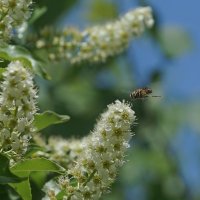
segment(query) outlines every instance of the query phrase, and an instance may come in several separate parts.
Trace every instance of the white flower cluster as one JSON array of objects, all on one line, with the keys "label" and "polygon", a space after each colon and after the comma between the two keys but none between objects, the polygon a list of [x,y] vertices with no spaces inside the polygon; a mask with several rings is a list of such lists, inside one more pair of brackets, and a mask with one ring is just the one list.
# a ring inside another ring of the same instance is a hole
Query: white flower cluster
[{"label": "white flower cluster", "polygon": [[115,22],[111,22],[103,26],[96,26],[89,28],[82,32],[71,28],[63,30],[63,32],[59,32],[55,33],[53,29],[47,28],[41,31],[40,35],[40,39],[36,41],[36,48],[44,48],[48,51],[50,59],[55,60],[66,59],[70,64],[74,64],[79,63],[83,61],[96,62],[104,62],[108,57],[113,56],[122,52],[128,45],[131,39],[138,36],[144,32],[145,28],[150,28],[153,26],[154,22],[152,15],[152,11],[150,7],[141,7],[127,13]]},{"label": "white flower cluster", "polygon": [[44,157],[49,159],[59,164],[63,167],[67,169],[67,168],[71,167],[73,163],[77,160],[78,156],[82,153],[83,149],[83,141],[84,143],[87,139],[87,137],[86,137],[81,140],[76,139],[66,140],[62,138],[58,137],[49,137],[47,144],[44,139],[38,135],[35,135],[33,138],[36,144],[43,147],[43,151],[37,151],[34,155],[34,157]]},{"label": "white flower cluster", "polygon": [[31,15],[30,8],[29,8],[32,3],[32,0],[1,0],[0,3],[0,42],[9,40],[12,37],[13,33],[23,26],[30,16]]},{"label": "white flower cluster", "polygon": [[26,152],[29,139],[31,134],[34,130],[32,123],[34,119],[34,116],[37,110],[36,105],[35,99],[37,98],[37,93],[34,87],[32,76],[30,73],[23,65],[20,61],[13,61],[8,65],[7,69],[3,74],[4,80],[1,84],[0,89],[1,87],[0,102],[0,152],[10,152],[14,155],[20,155]]},{"label": "white flower cluster", "polygon": [[[107,111],[101,115],[101,117],[96,126],[93,132],[88,139],[86,143],[83,143],[84,147],[83,152],[80,154],[78,159],[75,163],[67,172],[66,176],[60,178],[59,183],[61,190],[67,192],[63,199],[78,200],[96,200],[100,198],[103,193],[107,192],[110,186],[114,181],[116,177],[119,166],[120,167],[123,165],[124,161],[125,152],[129,146],[128,142],[131,138],[132,134],[130,129],[135,119],[134,112],[127,103],[121,102],[117,100],[114,104],[109,105]],[[56,199],[56,191],[55,193],[52,187],[48,191],[49,199]]]}]

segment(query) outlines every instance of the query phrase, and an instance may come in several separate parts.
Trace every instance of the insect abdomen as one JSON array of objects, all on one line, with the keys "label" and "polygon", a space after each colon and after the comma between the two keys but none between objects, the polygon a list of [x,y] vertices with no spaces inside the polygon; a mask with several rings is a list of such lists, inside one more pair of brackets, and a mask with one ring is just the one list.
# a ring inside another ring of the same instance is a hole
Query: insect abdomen
[{"label": "insect abdomen", "polygon": [[139,91],[133,91],[130,95],[131,98],[136,98],[134,99],[141,98],[141,91],[137,90]]}]

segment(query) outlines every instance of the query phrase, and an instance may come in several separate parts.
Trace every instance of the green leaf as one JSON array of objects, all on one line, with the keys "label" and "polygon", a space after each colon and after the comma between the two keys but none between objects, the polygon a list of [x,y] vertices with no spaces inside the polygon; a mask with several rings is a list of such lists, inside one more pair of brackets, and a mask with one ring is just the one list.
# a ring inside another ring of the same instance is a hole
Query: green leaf
[{"label": "green leaf", "polygon": [[26,176],[30,174],[30,172],[35,171],[55,172],[60,173],[65,170],[63,168],[57,164],[47,159],[43,158],[32,158],[34,159],[30,159],[24,160],[18,163],[11,168],[11,171],[15,174],[24,173],[25,175]]},{"label": "green leaf", "polygon": [[27,179],[19,183],[15,183],[9,184],[21,197],[24,200],[32,200],[31,185],[30,187],[29,176]]},{"label": "green leaf", "polygon": [[47,7],[43,6],[45,7],[37,8],[35,9],[31,18],[29,21],[30,25],[31,24],[38,20],[41,16],[45,14],[47,10]]},{"label": "green leaf", "polygon": [[0,68],[0,79],[2,76],[3,72],[7,71],[6,70],[5,68]]},{"label": "green leaf", "polygon": [[31,144],[29,145],[26,152],[24,156],[26,158],[33,156],[31,155],[38,151],[43,151],[44,149],[44,148],[33,143],[29,143]]},{"label": "green leaf", "polygon": [[66,190],[62,190],[56,195],[56,199],[59,200],[63,200],[63,198],[66,194]]},{"label": "green leaf", "polygon": [[15,189],[17,193],[21,196],[23,200],[31,200],[32,198],[31,189],[29,179],[31,172],[44,172],[46,176],[46,172],[52,172],[61,173],[65,170],[62,167],[55,163],[47,159],[43,158],[37,158],[33,159],[30,159],[24,160],[14,165],[11,169],[11,170],[14,174],[19,176],[22,177],[26,177],[26,179],[20,183],[8,184]]},{"label": "green leaf", "polygon": [[0,155],[0,184],[2,184],[13,183],[22,181],[23,179],[17,176],[10,171],[9,166],[9,160],[5,155],[1,154]]},{"label": "green leaf", "polygon": [[45,171],[40,172],[36,171],[38,172],[32,172],[30,175],[30,177],[31,181],[32,181],[36,184],[38,188],[42,188],[46,181],[46,178],[48,174],[48,172],[43,172]]},{"label": "green leaf", "polygon": [[167,56],[172,57],[176,57],[186,52],[192,48],[192,40],[188,33],[180,27],[165,26],[159,30],[159,40],[162,48]]},{"label": "green leaf", "polygon": [[5,60],[12,61],[19,60],[25,64],[26,66],[31,67],[34,72],[38,75],[46,79],[51,79],[49,75],[47,73],[44,67],[43,68],[44,64],[42,61],[36,60],[28,50],[20,46],[8,45],[2,45],[4,46],[0,46],[0,58],[2,58]]},{"label": "green leaf", "polygon": [[37,129],[39,131],[51,125],[56,124],[67,122],[70,118],[68,115],[60,115],[54,112],[50,111],[45,111],[45,112],[38,114],[35,115],[34,124],[34,125]]}]

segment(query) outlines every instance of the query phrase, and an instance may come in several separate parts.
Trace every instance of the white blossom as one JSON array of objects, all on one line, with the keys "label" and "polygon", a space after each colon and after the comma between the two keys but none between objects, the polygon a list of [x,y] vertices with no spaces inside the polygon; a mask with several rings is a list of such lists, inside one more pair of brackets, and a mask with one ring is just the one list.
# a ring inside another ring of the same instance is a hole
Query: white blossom
[{"label": "white blossom", "polygon": [[77,160],[78,157],[82,152],[84,148],[83,141],[85,141],[88,139],[86,138],[81,139],[83,140],[76,139],[72,139],[68,140],[58,137],[53,136],[49,138],[47,142],[41,137],[39,135],[35,135],[34,138],[34,142],[35,140],[36,144],[43,147],[43,151],[39,151],[34,154],[34,156],[45,157],[53,161],[58,163],[64,167],[65,168],[71,167],[73,163]]},{"label": "white blossom", "polygon": [[26,22],[30,16],[31,14],[30,5],[32,4],[32,0],[1,0],[0,3],[0,42],[6,41],[10,39],[13,35],[13,33],[19,31],[21,33],[25,26]]},{"label": "white blossom", "polygon": [[28,69],[26,69],[20,61],[13,61],[8,65],[7,70],[3,74],[4,81],[1,83],[0,114],[0,135],[1,139],[0,144],[0,150],[5,152],[8,151],[13,151],[14,154],[19,155],[25,153],[28,145],[28,142],[34,130],[33,124],[34,116],[37,110],[35,101],[37,97],[37,93],[33,83],[33,79],[32,75]]},{"label": "white blossom", "polygon": [[[87,137],[87,140],[82,140],[82,145],[83,149],[81,153],[75,163],[69,167],[65,176],[60,177],[58,184],[60,186],[60,190],[66,190],[66,195],[64,195],[63,199],[78,200],[78,199],[85,200],[98,200],[102,194],[108,191],[110,186],[114,181],[117,175],[118,168],[121,167],[124,162],[124,157],[126,149],[129,147],[128,143],[132,135],[131,130],[131,126],[135,119],[134,112],[129,105],[124,102],[117,100],[115,103],[108,106],[108,110],[102,114],[92,134]],[[46,189],[50,200],[53,197],[52,192],[49,193],[48,191],[53,191],[52,186]]]},{"label": "white blossom", "polygon": [[92,62],[104,62],[108,57],[113,56],[120,53],[126,49],[131,39],[136,37],[140,35],[144,32],[146,28],[150,28],[153,26],[154,22],[152,15],[151,7],[142,7],[131,11],[127,13],[118,20],[114,22],[107,23],[106,25],[101,25],[92,27],[85,30],[81,32],[73,28],[66,28],[62,31],[55,31],[54,28],[45,28],[40,32],[39,36],[32,38],[37,49],[45,48],[48,52],[49,58],[52,60],[58,60],[65,59],[71,64],[75,64],[80,63],[84,61]]}]

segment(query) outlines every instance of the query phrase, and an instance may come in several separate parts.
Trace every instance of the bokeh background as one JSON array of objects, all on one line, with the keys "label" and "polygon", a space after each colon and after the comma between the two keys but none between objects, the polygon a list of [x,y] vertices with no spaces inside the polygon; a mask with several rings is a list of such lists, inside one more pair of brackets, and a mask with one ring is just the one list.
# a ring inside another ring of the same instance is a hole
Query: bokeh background
[{"label": "bokeh background", "polygon": [[[52,25],[60,29],[67,25],[82,28],[96,24],[102,24],[113,19],[138,6],[148,5],[152,7],[155,18],[155,25],[153,29],[130,43],[129,48],[122,54],[114,58],[110,58],[106,63],[92,64],[87,64],[76,66],[68,66],[65,61],[48,66],[48,70],[52,77],[52,82],[36,78],[40,93],[40,110],[50,109],[61,114],[67,114],[71,116],[71,120],[67,124],[54,126],[44,131],[45,136],[55,135],[67,138],[74,137],[78,138],[88,134],[92,130],[98,116],[106,107],[110,103],[116,99],[131,101],[137,117],[137,125],[133,127],[135,133],[127,157],[128,161],[119,173],[118,179],[111,189],[111,193],[101,197],[104,200],[200,200],[200,80],[199,56],[200,40],[199,12],[200,1],[194,0],[189,1],[175,0],[164,1],[156,0],[147,1],[141,0],[65,0],[53,1],[45,0],[41,1],[37,0],[35,4],[36,8],[47,8],[46,12],[36,21],[32,25],[32,30],[37,31],[45,25]],[[161,95],[163,98],[152,98],[142,101],[132,101],[129,97],[129,92],[144,85],[153,89],[154,95]]]}]

